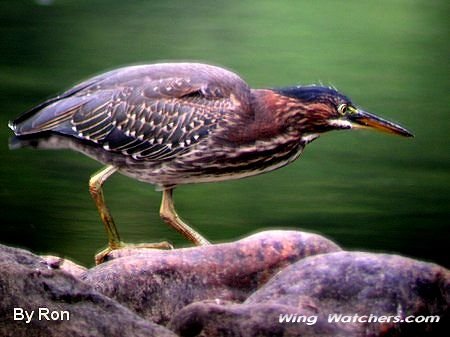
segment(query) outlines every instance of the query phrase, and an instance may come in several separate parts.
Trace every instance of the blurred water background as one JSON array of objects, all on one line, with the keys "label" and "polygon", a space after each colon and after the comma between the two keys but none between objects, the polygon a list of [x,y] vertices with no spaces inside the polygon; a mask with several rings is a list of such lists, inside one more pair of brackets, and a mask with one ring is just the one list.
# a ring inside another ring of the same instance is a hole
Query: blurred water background
[{"label": "blurred water background", "polygon": [[[213,242],[236,239],[262,229],[291,228],[320,233],[348,249],[396,253],[435,262],[449,267],[450,158],[449,153],[449,2],[420,0],[342,1],[165,1],[21,0],[0,2],[0,243],[27,248],[35,252],[61,255],[91,266],[93,255],[107,243],[105,233],[87,188],[89,176],[101,166],[91,159],[70,151],[9,150],[7,121],[23,111],[92,75],[124,65],[171,60],[195,60],[224,66],[238,72],[253,88],[316,83],[332,84],[366,110],[400,122],[416,134],[413,140],[367,131],[329,133],[309,145],[301,159],[281,170],[245,180],[179,187],[175,192],[177,208],[181,216]],[[124,241],[135,242],[169,240],[179,247],[189,244],[158,218],[160,194],[150,186],[116,174],[105,185],[106,198]]]}]

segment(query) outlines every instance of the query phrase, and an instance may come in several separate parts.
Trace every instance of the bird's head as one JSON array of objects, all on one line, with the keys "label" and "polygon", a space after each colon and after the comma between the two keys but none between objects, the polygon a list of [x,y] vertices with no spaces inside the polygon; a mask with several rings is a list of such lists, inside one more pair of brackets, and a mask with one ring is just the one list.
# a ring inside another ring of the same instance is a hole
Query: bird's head
[{"label": "bird's head", "polygon": [[355,106],[348,97],[340,93],[333,88],[316,86],[299,86],[275,90],[282,96],[288,97],[293,110],[297,111],[297,124],[304,133],[319,134],[326,131],[348,129],[356,129],[367,128],[407,137],[412,137],[413,134],[401,126],[373,114],[367,112]]}]

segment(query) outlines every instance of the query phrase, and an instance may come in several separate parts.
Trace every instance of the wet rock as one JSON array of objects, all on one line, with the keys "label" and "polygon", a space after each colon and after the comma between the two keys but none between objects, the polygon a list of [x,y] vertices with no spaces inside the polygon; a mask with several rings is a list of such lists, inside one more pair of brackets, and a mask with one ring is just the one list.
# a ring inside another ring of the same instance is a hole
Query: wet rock
[{"label": "wet rock", "polygon": [[[0,336],[11,336],[18,337],[25,336],[44,337],[59,336],[160,336],[175,337],[173,333],[166,329],[150,322],[146,321],[118,303],[95,291],[91,287],[66,272],[50,266],[48,262],[40,257],[26,251],[0,245]],[[24,309],[29,315],[33,311],[33,315],[28,324]],[[16,320],[22,318],[26,320]]]},{"label": "wet rock", "polygon": [[435,315],[440,317],[439,323],[394,323],[392,317],[389,322],[374,323],[354,322],[353,318],[347,323],[340,323],[343,325],[359,327],[364,336],[438,336],[449,331],[450,272],[442,267],[432,264],[392,255],[351,252],[338,252],[306,258],[286,268],[272,279],[263,287],[250,296],[244,303],[249,306],[265,303],[274,303],[300,309],[307,303],[316,309],[318,313],[324,316],[339,314],[353,317],[358,316],[395,316],[404,321],[409,316],[419,316]]},{"label": "wet rock", "polygon": [[305,257],[317,254],[339,251],[341,249],[330,241],[318,235],[294,231],[268,231],[259,233],[235,242],[198,247],[165,251],[159,250],[120,250],[112,254],[113,260],[102,264],[86,272],[82,279],[104,295],[115,299],[145,318],[161,324],[166,324],[176,311],[193,302],[209,299],[217,299],[241,302],[262,285],[277,272],[288,265]]}]

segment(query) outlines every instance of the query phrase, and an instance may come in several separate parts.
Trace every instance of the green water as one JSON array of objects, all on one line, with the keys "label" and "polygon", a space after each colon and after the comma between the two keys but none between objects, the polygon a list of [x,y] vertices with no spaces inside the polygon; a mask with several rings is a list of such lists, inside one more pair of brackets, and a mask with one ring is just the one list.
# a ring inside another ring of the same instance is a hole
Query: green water
[{"label": "green water", "polygon": [[[236,71],[254,87],[317,83],[332,84],[365,109],[400,122],[416,134],[413,140],[366,131],[329,133],[308,146],[302,158],[286,168],[253,178],[229,182],[181,187],[175,191],[177,210],[186,220],[213,242],[232,240],[262,229],[275,228],[295,228],[323,234],[347,249],[397,253],[450,266],[449,251],[450,170],[449,143],[450,53],[448,15],[450,7],[448,1],[385,0],[381,1],[195,1],[91,1],[47,0],[48,6],[42,1],[0,1],[0,215],[0,243],[27,248],[39,253],[52,253],[68,257],[84,264],[92,264],[92,255],[107,243],[104,231],[87,189],[88,177],[101,166],[80,154],[67,151],[9,151],[7,121],[28,108],[94,74],[123,65],[171,60],[197,60],[225,66]],[[125,241],[134,242],[169,240],[178,246],[188,245],[186,241],[160,221],[158,214],[160,195],[153,187],[116,175],[105,186],[106,198]]]}]

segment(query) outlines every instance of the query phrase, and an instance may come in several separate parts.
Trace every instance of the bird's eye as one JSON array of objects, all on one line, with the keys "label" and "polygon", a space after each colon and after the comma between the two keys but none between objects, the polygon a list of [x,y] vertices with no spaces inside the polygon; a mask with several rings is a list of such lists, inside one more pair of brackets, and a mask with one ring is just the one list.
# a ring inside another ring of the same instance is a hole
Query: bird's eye
[{"label": "bird's eye", "polygon": [[346,104],[340,104],[337,109],[338,113],[342,115],[345,115],[347,113],[348,109],[348,105]]}]

